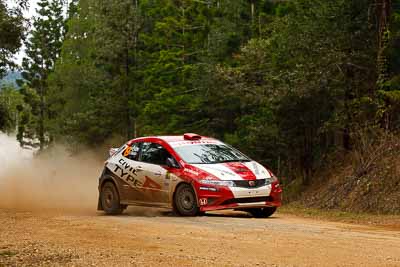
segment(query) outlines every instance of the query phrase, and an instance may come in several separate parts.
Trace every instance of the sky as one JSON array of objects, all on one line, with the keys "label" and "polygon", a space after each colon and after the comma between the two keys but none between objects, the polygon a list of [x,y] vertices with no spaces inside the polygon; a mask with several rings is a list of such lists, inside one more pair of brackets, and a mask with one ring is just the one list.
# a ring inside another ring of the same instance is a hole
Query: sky
[{"label": "sky", "polygon": [[[37,8],[37,4],[39,0],[28,0],[29,8],[29,9],[24,11],[24,15],[28,18],[29,18],[36,14],[35,10],[36,6]],[[14,0],[6,0],[7,4],[11,7],[15,7],[16,5],[16,1]]]}]

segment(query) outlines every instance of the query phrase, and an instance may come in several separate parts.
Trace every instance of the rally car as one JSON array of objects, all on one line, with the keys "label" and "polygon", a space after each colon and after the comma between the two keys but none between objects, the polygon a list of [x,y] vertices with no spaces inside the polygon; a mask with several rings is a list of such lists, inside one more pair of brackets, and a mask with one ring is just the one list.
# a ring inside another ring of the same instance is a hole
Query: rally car
[{"label": "rally car", "polygon": [[179,136],[168,136],[144,137],[131,140],[117,149],[110,149],[110,156],[105,163],[104,169],[99,180],[99,193],[98,210],[102,210],[108,214],[120,214],[129,205],[169,208],[184,216],[194,216],[208,211],[230,209],[246,211],[257,217],[270,217],[281,204],[281,198],[282,190],[278,180],[271,171],[251,159],[232,147],[216,139],[189,133]]}]

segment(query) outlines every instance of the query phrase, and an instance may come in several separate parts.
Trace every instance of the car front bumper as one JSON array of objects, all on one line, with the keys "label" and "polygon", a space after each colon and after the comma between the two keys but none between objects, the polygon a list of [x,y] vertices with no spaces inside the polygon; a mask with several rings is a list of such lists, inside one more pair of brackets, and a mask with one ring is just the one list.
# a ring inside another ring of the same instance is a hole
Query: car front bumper
[{"label": "car front bumper", "polygon": [[200,211],[207,211],[229,209],[244,209],[251,208],[274,207],[280,207],[282,200],[282,189],[277,181],[270,185],[257,188],[239,188],[215,187],[196,185],[196,189]]}]

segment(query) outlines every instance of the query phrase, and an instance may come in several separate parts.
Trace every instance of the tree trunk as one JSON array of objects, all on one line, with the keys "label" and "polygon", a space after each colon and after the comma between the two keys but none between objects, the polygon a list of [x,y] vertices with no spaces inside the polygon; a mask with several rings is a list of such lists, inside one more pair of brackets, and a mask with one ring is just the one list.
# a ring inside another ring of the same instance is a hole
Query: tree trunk
[{"label": "tree trunk", "polygon": [[251,20],[253,26],[254,24],[255,9],[255,5],[254,1],[251,1]]},{"label": "tree trunk", "polygon": [[354,74],[353,71],[350,66],[347,65],[345,68],[345,73],[346,79],[345,77],[346,82],[344,96],[344,110],[345,120],[343,132],[343,147],[346,151],[350,151],[352,149],[351,136],[351,122],[353,121],[353,117],[352,112],[350,105],[353,100],[354,96],[353,95],[353,89],[352,82],[354,78]]},{"label": "tree trunk", "polygon": [[44,130],[44,111],[45,107],[44,96],[44,87],[41,81],[40,84],[40,107],[39,126],[39,134],[40,150],[41,152],[44,148],[45,143]]},{"label": "tree trunk", "polygon": [[378,23],[378,53],[377,57],[378,77],[378,84],[382,85],[381,84],[387,81],[389,77],[388,62],[385,52],[388,44],[389,38],[389,34],[388,34],[390,23],[390,18],[392,10],[392,0],[376,0],[377,13]]},{"label": "tree trunk", "polygon": [[130,103],[131,98],[130,85],[130,77],[129,54],[129,41],[127,41],[126,53],[125,58],[125,86],[126,96],[125,100],[126,124],[126,129],[127,139],[131,139],[132,137],[132,125]]}]

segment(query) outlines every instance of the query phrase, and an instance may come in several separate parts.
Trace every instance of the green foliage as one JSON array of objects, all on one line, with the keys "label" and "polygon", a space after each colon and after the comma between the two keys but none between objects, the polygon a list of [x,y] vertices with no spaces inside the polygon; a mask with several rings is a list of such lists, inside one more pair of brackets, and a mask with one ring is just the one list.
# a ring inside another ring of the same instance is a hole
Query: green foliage
[{"label": "green foliage", "polygon": [[21,45],[22,40],[24,31],[24,19],[22,13],[21,7],[16,8],[12,9],[8,7],[5,0],[0,0],[0,80],[6,72],[8,67],[14,67],[15,65],[12,59],[13,55],[17,52]]},{"label": "green foliage", "polygon": [[[24,110],[25,131],[42,132],[44,126],[52,138],[94,145],[112,140],[119,142],[141,135],[172,134],[191,132],[214,136],[232,144],[287,178],[285,183],[300,177],[294,184],[306,185],[321,166],[326,155],[334,150],[349,152],[354,144],[354,129],[379,125],[393,130],[399,127],[399,83],[398,12],[394,12],[388,36],[389,45],[384,49],[389,59],[390,78],[377,84],[380,66],[377,61],[379,47],[376,40],[379,33],[371,11],[375,6],[373,0],[304,0],[282,1],[215,0],[209,1],[171,0],[160,1],[150,0],[87,0],[73,1],[65,23],[59,16],[58,1],[50,2],[42,0],[42,12],[28,45],[28,58],[24,64],[29,85],[23,91],[29,104]],[[55,41],[41,43],[43,37]],[[40,47],[41,55],[34,53]]]},{"label": "green foliage", "polygon": [[400,130],[400,97],[399,99],[400,91],[400,55],[399,51],[400,45],[400,9],[399,7],[400,1],[397,0],[393,2],[393,11],[390,20],[390,27],[388,27],[385,33],[385,38],[386,44],[382,52],[386,61],[384,63],[388,71],[387,76],[385,76],[385,80],[379,81],[378,79],[378,96],[380,100],[380,106],[378,112],[378,118],[381,124],[385,129],[397,131]]},{"label": "green foliage", "polygon": [[218,103],[221,108],[216,114],[224,115],[223,110],[228,111],[225,118],[219,120],[224,122],[221,131],[245,151],[271,166],[281,174],[290,175],[300,175],[304,183],[308,183],[313,172],[318,166],[320,158],[334,148],[351,146],[348,140],[350,132],[356,125],[368,122],[371,118],[366,115],[374,112],[375,105],[367,105],[364,100],[370,97],[370,85],[374,83],[375,61],[375,47],[373,31],[368,27],[368,11],[364,9],[370,1],[318,1],[298,0],[276,7],[275,12],[281,8],[287,11],[287,15],[276,16],[269,26],[269,31],[264,32],[261,38],[251,39],[242,49],[233,68],[225,67],[219,69],[221,91],[212,89],[215,99],[228,98],[231,105]]},{"label": "green foliage", "polygon": [[[248,1],[222,1],[206,3],[186,1],[166,1],[161,4],[156,1],[103,1],[81,0],[78,5],[76,15],[69,19],[67,35],[63,45],[61,58],[55,69],[55,73],[49,77],[52,112],[57,115],[50,122],[53,134],[60,136],[77,137],[80,141],[91,144],[95,140],[105,140],[115,135],[124,139],[132,137],[136,134],[176,133],[189,130],[209,133],[208,118],[204,118],[208,95],[213,77],[215,62],[232,62],[232,53],[238,52],[242,43],[249,38],[250,26],[248,14],[250,9]],[[104,127],[97,128],[104,123]]]},{"label": "green foliage", "polygon": [[38,137],[40,141],[40,147],[42,150],[49,141],[46,124],[47,119],[49,116],[47,99],[48,93],[48,87],[47,80],[54,67],[56,61],[59,55],[62,44],[64,32],[63,4],[63,0],[41,0],[38,4],[39,8],[37,11],[39,17],[35,17],[33,23],[33,28],[30,32],[30,36],[26,42],[26,56],[23,60],[22,66],[24,70],[22,74],[27,86],[35,90],[39,97],[39,102],[29,102],[33,111],[39,110],[39,113],[34,112],[32,113],[39,126],[29,129],[25,127],[20,129],[25,131],[18,134],[22,136]]},{"label": "green foliage", "polygon": [[10,119],[11,121],[10,115],[7,109],[7,108],[4,103],[0,103],[0,130],[3,131],[8,128],[10,127]]},{"label": "green foliage", "polygon": [[136,112],[135,96],[136,80],[139,77],[135,70],[138,63],[136,35],[141,24],[139,22],[140,16],[136,11],[132,1],[80,1],[77,7],[77,14],[68,19],[68,30],[62,49],[61,58],[55,69],[54,73],[49,77],[51,110],[53,115],[50,121],[51,132],[58,138],[63,137],[73,137],[80,142],[88,143],[104,141],[113,134],[123,136],[132,135],[133,118]]},{"label": "green foliage", "polygon": [[15,129],[19,119],[19,113],[24,104],[23,97],[18,90],[11,86],[5,86],[0,91],[0,131],[11,132]]}]

